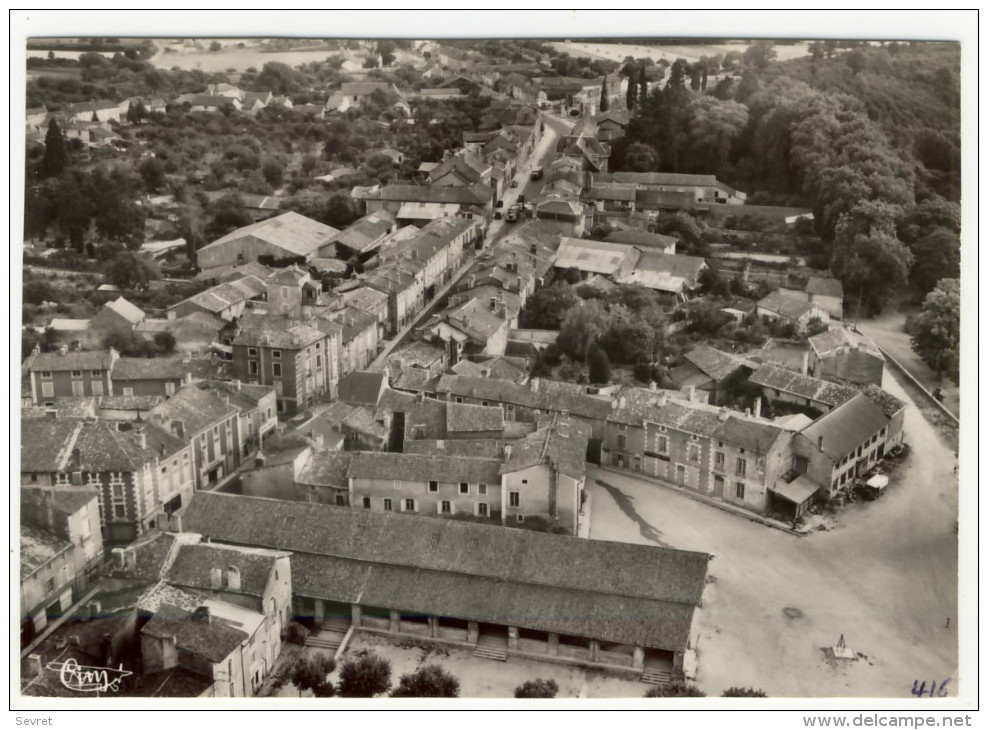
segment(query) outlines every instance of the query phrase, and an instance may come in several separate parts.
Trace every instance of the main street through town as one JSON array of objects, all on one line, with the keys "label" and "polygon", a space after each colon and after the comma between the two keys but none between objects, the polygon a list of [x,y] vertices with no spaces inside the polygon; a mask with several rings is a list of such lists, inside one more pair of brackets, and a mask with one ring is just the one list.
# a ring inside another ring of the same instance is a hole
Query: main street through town
[{"label": "main street through town", "polygon": [[[526,162],[519,166],[514,177],[519,187],[507,187],[502,198],[502,207],[496,209],[503,214],[518,201],[518,195],[523,194],[528,202],[540,193],[546,180],[532,181],[531,173],[537,166],[547,169],[553,159],[558,139],[573,127],[575,123],[553,115],[544,114],[545,132]],[[446,296],[467,273],[474,261],[473,255],[467,257],[460,269],[454,273],[449,282],[438,291],[432,303],[426,307],[392,339],[383,342],[383,348],[368,369],[373,370],[383,370],[390,355],[407,340],[410,334],[433,314],[445,305]],[[492,248],[522,222],[509,222],[502,218],[493,220],[486,233],[483,245],[484,250]]]}]

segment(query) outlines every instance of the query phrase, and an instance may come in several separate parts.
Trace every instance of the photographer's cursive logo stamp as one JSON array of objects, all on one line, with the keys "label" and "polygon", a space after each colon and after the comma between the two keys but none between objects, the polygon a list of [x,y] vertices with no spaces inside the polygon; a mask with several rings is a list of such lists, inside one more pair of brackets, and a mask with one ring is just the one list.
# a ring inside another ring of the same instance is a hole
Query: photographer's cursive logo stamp
[{"label": "photographer's cursive logo stamp", "polygon": [[118,691],[124,678],[133,673],[123,669],[122,663],[118,668],[79,665],[75,659],[71,658],[63,662],[52,662],[47,665],[48,669],[59,672],[60,679],[64,687],[74,691],[84,693],[88,692],[101,693]]}]

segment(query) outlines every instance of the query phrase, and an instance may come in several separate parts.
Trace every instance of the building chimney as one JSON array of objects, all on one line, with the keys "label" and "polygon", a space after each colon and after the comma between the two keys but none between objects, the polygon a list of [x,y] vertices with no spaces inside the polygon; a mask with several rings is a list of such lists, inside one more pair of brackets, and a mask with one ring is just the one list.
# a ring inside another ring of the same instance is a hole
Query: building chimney
[{"label": "building chimney", "polygon": [[689,402],[694,402],[695,398],[695,386],[691,384],[688,388],[688,398]]},{"label": "building chimney", "polygon": [[261,468],[265,465],[266,459],[265,455],[259,450],[255,456],[254,463],[255,468]]},{"label": "building chimney", "polygon": [[750,418],[751,414],[751,410],[752,409],[749,408],[745,409],[745,416],[749,418]]},{"label": "building chimney", "polygon": [[46,418],[53,419],[57,419],[58,415],[58,410],[54,408],[48,408],[45,412]]},{"label": "building chimney", "polygon": [[237,379],[236,379],[232,381],[232,382],[234,389],[238,392],[242,391],[241,390],[242,384],[241,380]]},{"label": "building chimney", "polygon": [[184,422],[180,420],[173,420],[170,425],[173,432],[179,439],[184,439],[185,435],[184,428]]},{"label": "building chimney", "polygon": [[824,437],[822,435],[818,437],[818,449],[823,452]]},{"label": "building chimney", "polygon": [[182,357],[182,363],[187,364],[191,363],[191,353],[189,352],[185,352]]},{"label": "building chimney", "polygon": [[808,374],[808,368],[809,352],[805,350],[802,355],[801,370],[801,374],[805,376]]},{"label": "building chimney", "polygon": [[234,566],[229,566],[226,571],[227,590],[236,591],[240,590],[241,584],[239,570]]},{"label": "building chimney", "polygon": [[506,444],[503,449],[504,457],[505,462],[509,461],[511,456],[512,450],[511,445]]},{"label": "building chimney", "polygon": [[202,605],[195,609],[192,614],[191,619],[193,622],[197,622],[205,624],[209,624],[211,621],[211,616],[209,606]]},{"label": "building chimney", "polygon": [[67,354],[68,350],[67,346],[63,344],[61,345],[60,345],[57,351],[59,356],[64,356]]},{"label": "building chimney", "polygon": [[147,449],[147,443],[146,430],[144,427],[136,429],[135,434],[137,438],[139,445],[141,449]]},{"label": "building chimney", "polygon": [[530,387],[531,391],[537,393],[539,390],[540,382],[540,378],[532,378],[530,381]]},{"label": "building chimney", "polygon": [[760,396],[755,398],[754,407],[754,415],[757,419],[761,417],[761,406],[762,400]]},{"label": "building chimney", "polygon": [[728,419],[730,414],[729,410],[725,407],[721,407],[720,411],[718,415],[718,421],[724,422]]},{"label": "building chimney", "polygon": [[445,450],[445,440],[437,440],[436,445],[437,449],[440,450]]},{"label": "building chimney", "polygon": [[221,569],[217,568],[212,568],[210,571],[210,584],[212,589],[218,589],[222,588],[222,573]]}]

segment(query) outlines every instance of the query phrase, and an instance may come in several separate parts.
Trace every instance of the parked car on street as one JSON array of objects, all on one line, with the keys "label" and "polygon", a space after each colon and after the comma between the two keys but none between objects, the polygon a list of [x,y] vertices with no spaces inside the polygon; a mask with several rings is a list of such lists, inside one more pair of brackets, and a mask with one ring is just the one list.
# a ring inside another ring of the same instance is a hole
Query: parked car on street
[{"label": "parked car on street", "polygon": [[504,219],[509,222],[513,222],[517,221],[519,213],[519,209],[517,205],[514,205],[509,208]]},{"label": "parked car on street", "polygon": [[510,186],[512,188],[518,188],[519,186],[519,184],[517,180],[512,180]]},{"label": "parked car on street", "polygon": [[537,167],[532,170],[531,175],[531,180],[538,180],[542,178],[543,172],[543,167]]}]

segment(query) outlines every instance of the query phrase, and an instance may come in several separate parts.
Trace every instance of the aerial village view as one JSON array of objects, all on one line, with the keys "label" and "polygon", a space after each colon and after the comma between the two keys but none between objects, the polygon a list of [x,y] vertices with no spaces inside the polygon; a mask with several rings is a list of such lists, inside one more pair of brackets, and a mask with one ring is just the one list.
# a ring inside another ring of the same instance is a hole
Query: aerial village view
[{"label": "aerial village view", "polygon": [[960,45],[954,42],[712,39],[398,40],[64,37],[27,40],[20,419],[20,691],[23,696],[77,698],[89,691],[70,667],[105,668],[97,696],[153,698],[388,698],[955,697],[959,688],[958,585],[958,453],[960,302]]}]

